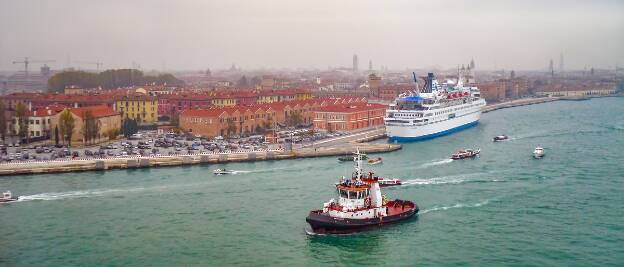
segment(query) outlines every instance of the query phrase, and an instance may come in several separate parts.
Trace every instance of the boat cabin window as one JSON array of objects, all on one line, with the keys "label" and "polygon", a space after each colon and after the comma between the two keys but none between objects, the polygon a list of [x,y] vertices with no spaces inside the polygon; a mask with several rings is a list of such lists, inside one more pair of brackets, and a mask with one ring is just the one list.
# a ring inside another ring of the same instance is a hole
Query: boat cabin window
[{"label": "boat cabin window", "polygon": [[344,190],[338,189],[338,193],[340,197],[344,198],[348,198],[348,194],[346,190]]}]

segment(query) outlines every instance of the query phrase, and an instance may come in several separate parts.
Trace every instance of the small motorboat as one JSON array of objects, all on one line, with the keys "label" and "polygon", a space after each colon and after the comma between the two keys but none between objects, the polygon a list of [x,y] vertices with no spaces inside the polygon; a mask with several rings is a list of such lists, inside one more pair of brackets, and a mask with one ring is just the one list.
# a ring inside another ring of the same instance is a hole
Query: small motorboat
[{"label": "small motorboat", "polygon": [[7,192],[3,192],[2,197],[0,199],[0,203],[5,203],[17,201],[19,198],[16,196],[12,196],[12,193],[9,191],[5,191]]},{"label": "small motorboat", "polygon": [[510,138],[509,137],[505,135],[498,135],[500,136],[496,136],[493,138],[493,142],[497,142],[506,141]]},{"label": "small motorboat", "polygon": [[383,163],[383,159],[381,157],[377,157],[379,158],[370,159],[367,161],[369,165],[376,165],[382,163]]},{"label": "small motorboat", "polygon": [[541,158],[545,156],[544,148],[538,146],[538,148],[537,146],[533,152],[533,157],[537,159]]},{"label": "small motorboat", "polygon": [[470,149],[466,149],[464,150],[460,150],[451,156],[451,159],[456,160],[464,159],[469,158],[473,158],[479,155],[480,153],[480,149],[476,149],[474,150]]},{"label": "small motorboat", "polygon": [[237,174],[236,173],[236,171],[223,169],[217,169],[213,171],[213,174],[218,175]]},{"label": "small motorboat", "polygon": [[377,180],[381,188],[382,187],[398,186],[402,185],[402,183],[400,179],[394,178],[384,178],[378,177]]}]

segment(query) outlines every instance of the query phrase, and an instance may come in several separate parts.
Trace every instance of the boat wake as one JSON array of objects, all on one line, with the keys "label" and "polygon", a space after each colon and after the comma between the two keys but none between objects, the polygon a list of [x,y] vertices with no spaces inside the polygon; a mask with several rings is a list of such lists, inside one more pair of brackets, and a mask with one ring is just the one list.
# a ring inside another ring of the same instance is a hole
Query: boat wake
[{"label": "boat wake", "polygon": [[429,178],[424,179],[422,178],[411,179],[402,181],[402,186],[425,185],[455,184],[466,183],[476,183],[499,182],[504,182],[504,180],[496,179],[470,179],[470,177],[477,176],[485,175],[487,173],[473,173],[475,174],[458,175],[452,176],[448,176]]},{"label": "boat wake", "polygon": [[421,179],[412,179],[404,181],[402,181],[402,186],[419,185],[427,185],[448,184],[457,184],[465,182],[465,180],[461,178],[437,177],[439,178]]},{"label": "boat wake", "polygon": [[423,210],[418,214],[425,214],[431,212],[449,210],[447,209],[466,208],[474,208],[489,204],[489,199],[478,203],[472,204],[459,203],[451,206],[435,206],[431,208]]},{"label": "boat wake", "polygon": [[62,192],[58,192],[44,193],[31,195],[19,196],[19,201],[47,200],[56,200],[74,198],[82,198],[98,196],[107,195],[118,194],[139,191],[146,189],[142,187],[137,188],[125,189],[116,189],[94,190],[74,191]]},{"label": "boat wake", "polygon": [[453,160],[449,158],[445,159],[444,159],[431,162],[426,163],[419,166],[418,168],[424,168],[441,165],[446,164],[453,162]]}]

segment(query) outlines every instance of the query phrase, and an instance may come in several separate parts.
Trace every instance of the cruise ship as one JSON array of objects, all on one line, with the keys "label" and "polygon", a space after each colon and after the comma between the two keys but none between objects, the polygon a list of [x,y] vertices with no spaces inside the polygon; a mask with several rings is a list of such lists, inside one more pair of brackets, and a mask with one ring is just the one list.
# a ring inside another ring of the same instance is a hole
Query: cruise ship
[{"label": "cruise ship", "polygon": [[450,80],[442,84],[438,83],[433,73],[429,73],[425,80],[425,85],[423,89],[401,94],[387,109],[385,119],[386,133],[390,140],[400,142],[425,140],[445,135],[474,126],[479,122],[481,110],[486,104],[485,100],[480,96],[480,90],[476,87],[464,86],[461,77],[455,82]]}]

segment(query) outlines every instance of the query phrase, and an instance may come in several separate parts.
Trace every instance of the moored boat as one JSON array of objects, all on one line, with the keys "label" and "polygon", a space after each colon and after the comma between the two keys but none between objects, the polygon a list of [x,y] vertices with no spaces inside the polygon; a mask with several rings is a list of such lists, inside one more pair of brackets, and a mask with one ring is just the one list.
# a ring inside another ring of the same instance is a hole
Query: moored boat
[{"label": "moored boat", "polygon": [[324,203],[322,209],[310,211],[305,221],[311,226],[307,234],[340,234],[349,233],[373,227],[377,227],[401,221],[409,218],[418,213],[419,208],[414,202],[405,200],[395,200],[389,201],[382,194],[380,189],[381,185],[379,181],[381,178],[375,177],[373,172],[369,172],[368,176],[362,174],[362,155],[358,152],[355,157],[355,171],[350,179],[342,178],[340,182],[335,185],[338,195],[338,199],[332,199],[328,202]]},{"label": "moored boat", "polygon": [[538,146],[538,147],[535,148],[533,152],[533,157],[537,159],[541,158],[545,156],[545,153],[544,148]]},{"label": "moored boat", "polygon": [[10,191],[5,191],[7,192],[3,192],[2,196],[0,199],[0,203],[4,203],[13,202],[19,200],[19,197],[15,196],[14,197]]},{"label": "moored boat", "polygon": [[380,157],[376,157],[378,158],[370,159],[367,161],[369,165],[376,165],[382,163],[383,163],[383,159]]},{"label": "moored boat", "polygon": [[468,149],[463,149],[465,150],[460,150],[452,155],[450,159],[457,160],[469,158],[473,158],[479,155],[480,153],[480,149],[474,149],[476,150]]}]

